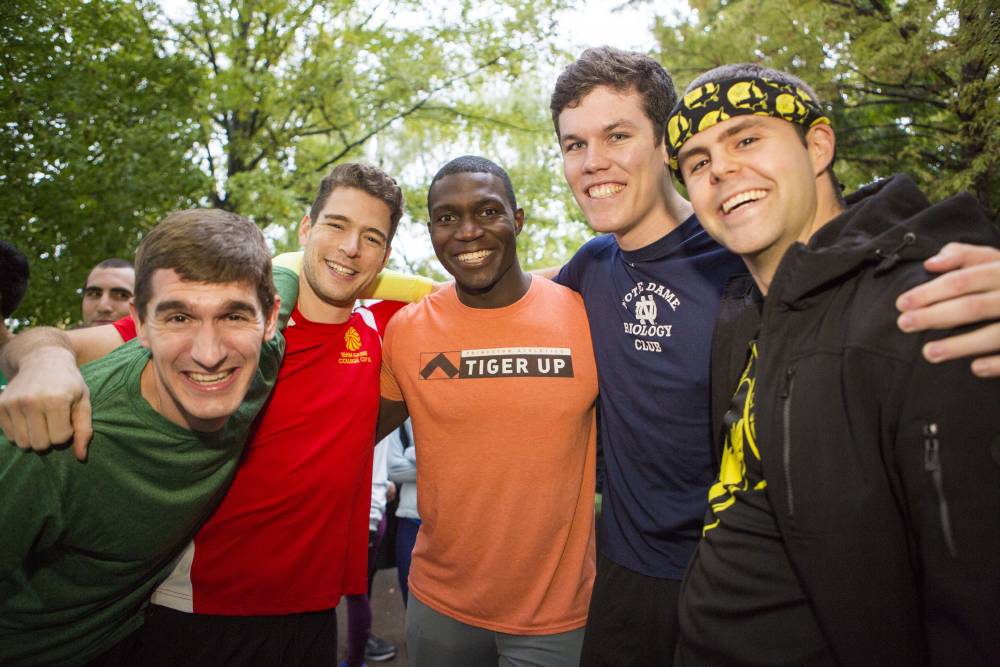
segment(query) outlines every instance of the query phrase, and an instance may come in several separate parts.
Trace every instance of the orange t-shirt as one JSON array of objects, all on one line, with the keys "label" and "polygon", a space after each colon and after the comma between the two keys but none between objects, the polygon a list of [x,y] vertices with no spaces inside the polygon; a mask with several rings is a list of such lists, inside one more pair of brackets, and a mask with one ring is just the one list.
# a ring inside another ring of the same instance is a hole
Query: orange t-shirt
[{"label": "orange t-shirt", "polygon": [[496,309],[472,309],[460,303],[453,286],[402,309],[389,324],[383,343],[382,396],[406,401],[412,420],[417,457],[418,510],[422,521],[413,553],[409,581],[410,592],[434,610],[468,624],[510,634],[539,635],[569,631],[585,624],[594,575],[594,508],[597,376],[587,318],[579,295],[546,279],[534,278],[528,291],[516,304]]}]

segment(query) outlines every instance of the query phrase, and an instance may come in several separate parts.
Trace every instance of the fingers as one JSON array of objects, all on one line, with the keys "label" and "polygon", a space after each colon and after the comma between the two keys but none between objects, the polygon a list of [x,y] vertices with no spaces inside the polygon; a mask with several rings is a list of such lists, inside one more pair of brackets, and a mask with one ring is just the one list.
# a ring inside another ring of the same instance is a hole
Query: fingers
[{"label": "fingers", "polygon": [[86,460],[87,456],[87,448],[93,434],[91,405],[88,394],[84,395],[74,408],[72,420],[74,429],[73,446],[74,455],[81,462]]},{"label": "fingers", "polygon": [[[961,277],[956,273],[948,273],[901,296],[900,301],[919,290],[927,287],[931,300],[928,305],[922,305],[911,310],[904,310],[897,320],[899,328],[905,332],[950,328],[1000,318],[1000,291],[992,290],[986,291],[990,286],[990,276],[967,274]],[[919,303],[924,303],[925,292],[915,296]],[[950,294],[950,296],[937,298],[938,294]],[[933,285],[938,281],[945,281],[938,285]],[[975,270],[966,269],[959,273]]]},{"label": "fingers", "polygon": [[70,402],[68,397],[49,396],[37,398],[5,395],[0,420],[6,437],[20,448],[41,451],[49,448],[53,445],[67,442],[74,435],[70,419]]},{"label": "fingers", "polygon": [[[990,291],[995,292],[1000,291],[1000,249],[984,246],[975,246],[958,243],[948,243],[937,255],[925,261],[925,266],[929,271],[946,273],[904,293],[897,299],[897,308],[904,312],[924,307],[945,300],[974,293]],[[936,328],[935,323],[921,328]],[[976,321],[968,318],[964,323]]]},{"label": "fingers", "polygon": [[979,377],[986,378],[1000,378],[1000,354],[995,356],[981,357],[974,360],[971,367],[974,374]]},{"label": "fingers", "polygon": [[970,332],[930,342],[924,345],[923,352],[925,358],[932,363],[936,363],[959,358],[982,355],[972,363],[972,370],[979,377],[995,377],[1000,376],[1000,356],[992,356],[1000,347],[1000,322],[981,327]]},{"label": "fingers", "polygon": [[934,256],[925,261],[925,268],[933,272],[939,272],[950,271],[956,268],[1000,260],[1000,250],[992,247],[971,245],[962,243],[953,242],[947,244]]}]

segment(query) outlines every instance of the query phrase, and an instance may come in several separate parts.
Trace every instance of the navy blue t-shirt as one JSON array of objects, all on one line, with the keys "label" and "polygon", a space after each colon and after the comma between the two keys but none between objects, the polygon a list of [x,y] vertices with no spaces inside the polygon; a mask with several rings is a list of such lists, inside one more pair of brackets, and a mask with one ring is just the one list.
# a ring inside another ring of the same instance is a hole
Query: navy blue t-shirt
[{"label": "navy blue t-shirt", "polygon": [[713,469],[709,382],[710,346],[723,286],[734,273],[746,270],[741,260],[711,239],[693,215],[666,236],[640,250],[624,252],[610,233],[588,241],[561,271],[555,280],[581,293],[588,315],[599,375],[600,432],[605,459],[600,548],[603,554],[619,565],[649,576],[680,580],[700,538],[707,502],[707,491],[718,471]]}]

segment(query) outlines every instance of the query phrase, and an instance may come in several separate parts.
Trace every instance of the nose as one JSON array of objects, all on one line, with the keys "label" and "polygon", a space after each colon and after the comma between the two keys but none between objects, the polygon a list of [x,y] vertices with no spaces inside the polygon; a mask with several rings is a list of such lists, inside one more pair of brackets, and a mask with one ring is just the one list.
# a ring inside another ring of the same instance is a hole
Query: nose
[{"label": "nose", "polygon": [[607,156],[602,146],[599,143],[587,144],[586,153],[583,166],[585,173],[592,173],[606,169],[609,165]]},{"label": "nose", "polygon": [[339,246],[341,251],[348,257],[354,258],[360,254],[360,240],[359,235],[351,233],[347,233],[342,235]]},{"label": "nose", "polygon": [[222,332],[216,322],[207,322],[200,325],[193,339],[190,352],[192,360],[202,367],[209,370],[218,368],[226,358],[227,353]]},{"label": "nose", "polygon": [[97,305],[97,313],[106,314],[113,312],[113,306],[110,292],[105,291],[100,298]]},{"label": "nose", "polygon": [[710,173],[713,181],[717,182],[722,179],[738,170],[739,166],[739,161],[725,151],[717,151],[711,156],[710,169]]},{"label": "nose", "polygon": [[455,234],[455,238],[464,241],[472,241],[482,236],[483,232],[482,228],[471,216],[464,216],[461,220]]}]

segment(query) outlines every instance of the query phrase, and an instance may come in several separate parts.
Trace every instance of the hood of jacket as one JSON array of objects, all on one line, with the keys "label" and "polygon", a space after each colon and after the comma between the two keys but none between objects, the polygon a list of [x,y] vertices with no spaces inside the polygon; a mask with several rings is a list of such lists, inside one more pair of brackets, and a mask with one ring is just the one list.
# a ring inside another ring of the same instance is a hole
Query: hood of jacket
[{"label": "hood of jacket", "polygon": [[780,294],[774,294],[786,308],[792,306],[828,285],[871,264],[877,264],[876,271],[886,270],[903,260],[922,261],[934,255],[946,243],[952,241],[979,244],[995,244],[996,231],[972,195],[963,193],[932,206],[908,175],[896,175],[861,188],[847,198],[847,207],[844,212],[820,228],[806,244],[797,243],[789,249],[776,272],[774,285],[781,284]]}]

